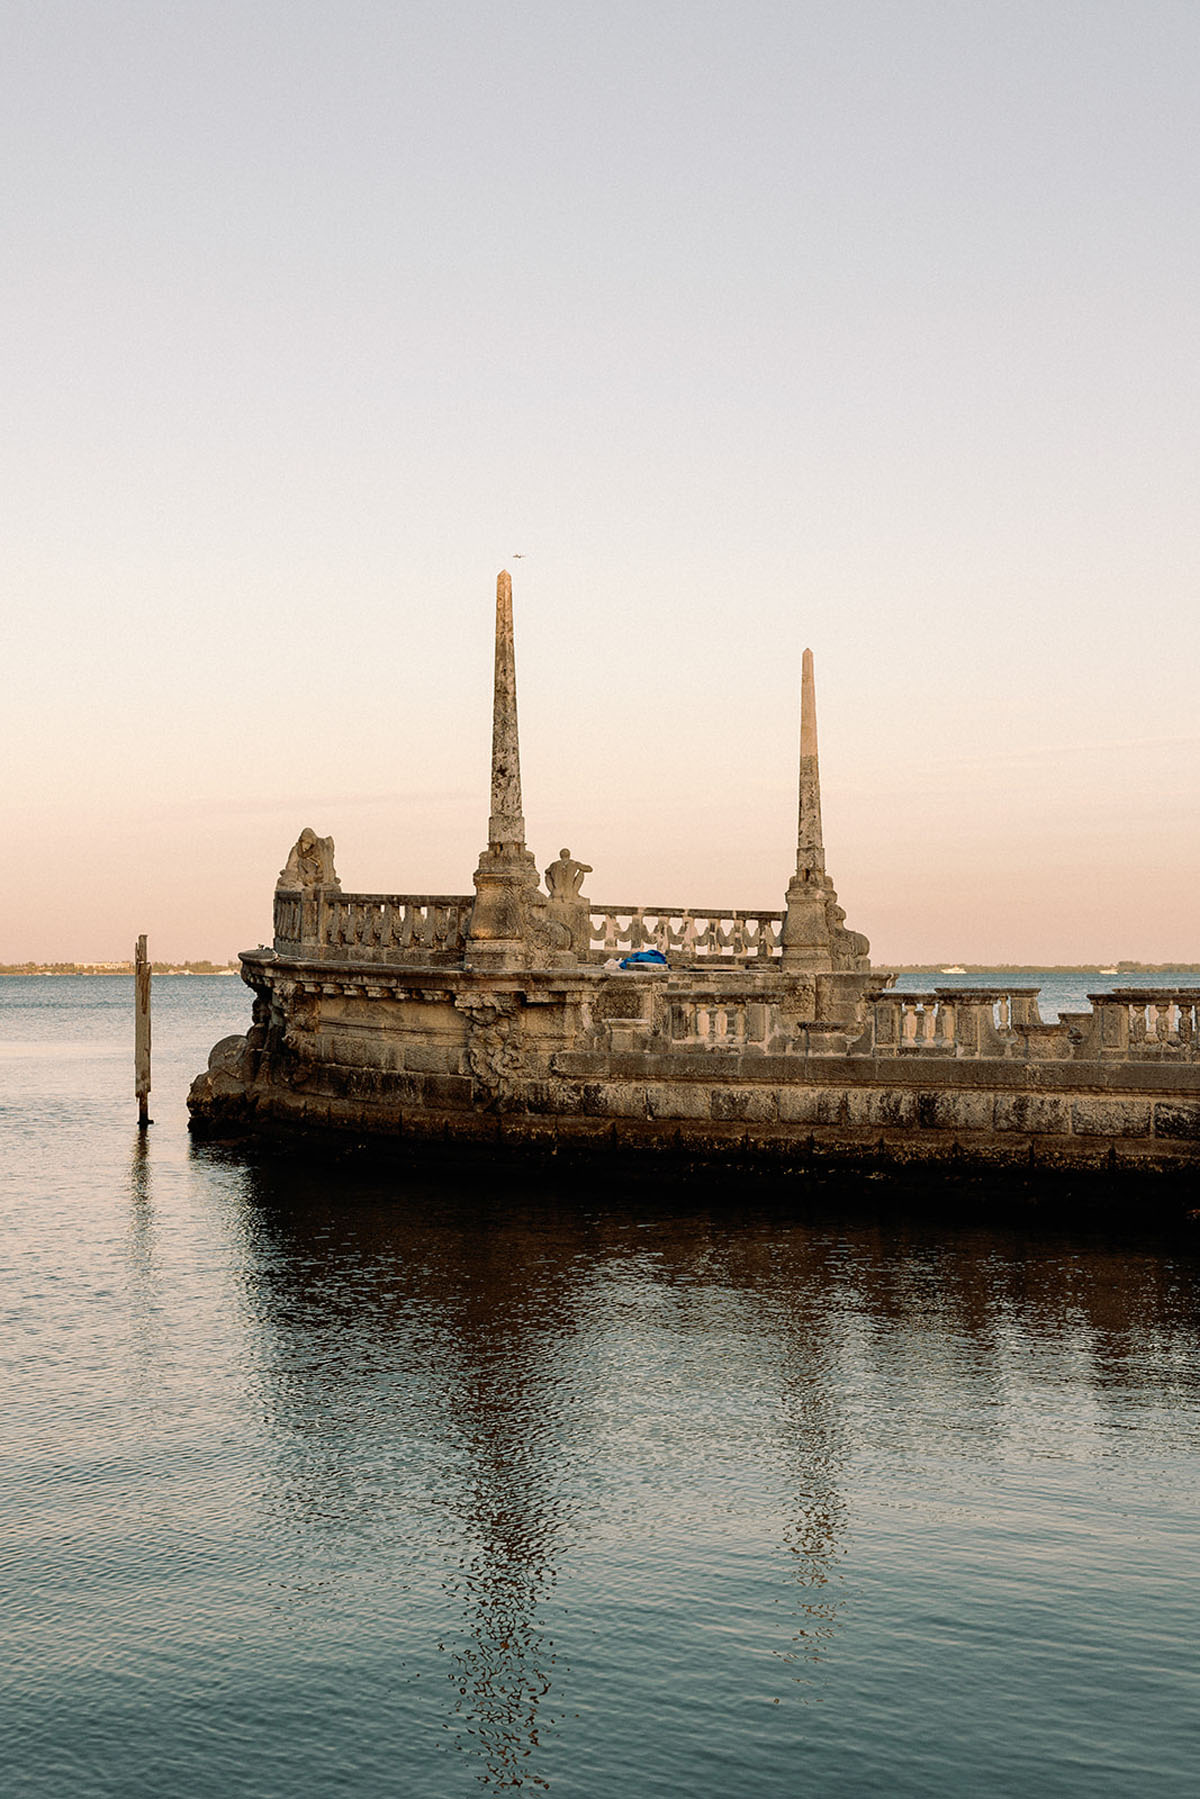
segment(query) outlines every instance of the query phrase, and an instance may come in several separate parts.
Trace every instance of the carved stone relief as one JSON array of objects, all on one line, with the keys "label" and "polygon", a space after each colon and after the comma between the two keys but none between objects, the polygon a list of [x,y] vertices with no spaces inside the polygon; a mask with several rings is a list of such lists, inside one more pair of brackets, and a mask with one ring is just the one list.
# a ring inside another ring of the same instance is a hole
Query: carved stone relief
[{"label": "carved stone relief", "polygon": [[456,1008],[465,1013],[469,1021],[466,1055],[467,1067],[474,1084],[476,1101],[494,1110],[503,1110],[510,1101],[517,1083],[525,1072],[525,1059],[513,1000],[493,996],[459,996],[455,1000]]}]

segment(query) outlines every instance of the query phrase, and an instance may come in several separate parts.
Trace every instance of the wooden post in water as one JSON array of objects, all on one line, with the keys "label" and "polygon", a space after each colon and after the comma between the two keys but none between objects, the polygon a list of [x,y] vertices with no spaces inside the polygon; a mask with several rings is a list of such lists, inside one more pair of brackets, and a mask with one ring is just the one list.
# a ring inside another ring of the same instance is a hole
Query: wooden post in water
[{"label": "wooden post in water", "polygon": [[147,950],[147,936],[143,934],[137,938],[135,954],[135,1093],[138,1103],[138,1117],[139,1129],[145,1129],[151,1121],[148,1114],[148,1100],[151,1087],[151,970]]}]

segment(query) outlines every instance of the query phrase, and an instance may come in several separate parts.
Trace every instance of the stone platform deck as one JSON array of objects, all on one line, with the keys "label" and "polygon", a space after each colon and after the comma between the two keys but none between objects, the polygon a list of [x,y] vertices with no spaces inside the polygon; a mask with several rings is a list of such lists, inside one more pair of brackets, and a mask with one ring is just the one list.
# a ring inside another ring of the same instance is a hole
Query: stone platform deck
[{"label": "stone platform deck", "polygon": [[[260,952],[243,956],[243,975],[256,992],[255,1028],[218,1046],[191,1096],[196,1130],[210,1136],[313,1130],[406,1143],[495,1144],[547,1154],[627,1152],[687,1160],[789,1162],[833,1157],[876,1163],[1200,1171],[1200,1067],[1189,1013],[1179,996],[1103,996],[1089,1025],[1042,1026],[1028,990],[957,995],[956,1032],[974,1007],[963,1042],[919,1038],[909,1023],[915,996],[875,993],[863,1000],[857,1020],[813,1018],[820,1007],[808,978],[714,970],[632,974],[587,967],[483,975],[434,963],[390,969],[311,962]],[[1126,1039],[1118,1055],[1104,1037]]]}]

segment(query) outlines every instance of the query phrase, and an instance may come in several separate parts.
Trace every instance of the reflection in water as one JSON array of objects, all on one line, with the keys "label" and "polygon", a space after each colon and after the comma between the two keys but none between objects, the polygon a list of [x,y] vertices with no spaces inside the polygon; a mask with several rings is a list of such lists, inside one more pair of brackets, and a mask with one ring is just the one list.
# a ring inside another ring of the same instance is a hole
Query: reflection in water
[{"label": "reflection in water", "polygon": [[151,1392],[161,1376],[164,1345],[159,1271],[157,1267],[153,1183],[153,1164],[146,1131],[135,1131],[129,1167],[129,1203],[125,1261],[131,1343],[135,1377],[143,1390]]},{"label": "reflection in water", "polygon": [[482,1762],[496,1785],[542,1783],[534,1768],[526,1765],[539,1740],[539,1720],[555,1660],[552,1640],[539,1623],[539,1606],[550,1594],[573,1518],[562,1467],[569,1425],[560,1407],[566,1359],[570,1293],[566,1282],[556,1282],[557,1295],[538,1290],[539,1309],[548,1305],[551,1318],[530,1316],[526,1276],[507,1245],[492,1244],[475,1279],[452,1278],[443,1305],[450,1378],[447,1400],[469,1468],[462,1514],[457,1589],[464,1611],[465,1635],[449,1677],[456,1691],[454,1710],[465,1732],[477,1738]]},{"label": "reflection in water", "polygon": [[572,1378],[581,1267],[571,1252],[518,1217],[497,1222],[475,1208],[429,1220],[421,1195],[377,1209],[330,1210],[324,1186],[289,1172],[258,1170],[246,1188],[254,1303],[264,1334],[286,1472],[281,1498],[305,1523],[330,1528],[330,1494],[337,1493],[336,1524],[394,1546],[412,1535],[437,1538],[442,1589],[462,1610],[461,1635],[442,1633],[438,1647],[450,1657],[451,1713],[461,1737],[496,1785],[536,1783],[531,1755],[552,1718],[545,1712],[556,1652],[538,1617],[581,1506],[569,1477],[572,1463],[587,1461]]},{"label": "reflection in water", "polygon": [[6,1479],[0,1486],[0,1598],[6,1635],[0,1749],[8,1789],[35,1799],[261,1799],[271,1794],[433,1799],[539,1782],[566,1799],[862,1793],[905,1799],[1194,1792],[1195,1493],[1200,1486],[1200,1282],[1194,1244],[1051,1222],[1032,1208],[981,1218],[989,1196],[965,1185],[940,1213],[849,1178],[807,1179],[779,1193],[738,1180],[667,1185],[409,1176],[187,1148],[181,1098],[209,1044],[245,1023],[241,989],[200,979],[165,983],[156,1003],[158,1123],[147,1141],[130,1130],[127,993],[109,981],[0,983],[5,1039],[39,1051],[5,1060],[0,1109],[12,1149],[0,1168]]},{"label": "reflection in water", "polygon": [[785,1660],[817,1663],[830,1646],[844,1603],[838,1562],[844,1553],[848,1516],[844,1485],[849,1457],[843,1409],[839,1401],[843,1363],[844,1318],[825,1281],[814,1282],[812,1270],[782,1297],[779,1337],[784,1364],[781,1388],[782,1411],[787,1424],[783,1453],[793,1489],[784,1541],[792,1560],[800,1617],[791,1652],[777,1651]]},{"label": "reflection in water", "polygon": [[[694,1191],[620,1209],[608,1195],[493,1189],[485,1203],[452,1187],[266,1163],[242,1173],[238,1206],[248,1306],[259,1337],[264,1398],[278,1461],[265,1503],[309,1547],[282,1603],[297,1617],[355,1556],[404,1570],[404,1610],[428,1606],[431,1579],[444,1599],[434,1635],[451,1691],[442,1720],[488,1786],[547,1785],[577,1675],[561,1636],[560,1586],[616,1535],[682,1543],[673,1580],[710,1581],[715,1573],[694,1545],[724,1510],[740,1530],[766,1532],[754,1550],[774,1568],[774,1613],[741,1623],[746,1649],[787,1668],[802,1697],[827,1681],[840,1653],[840,1625],[863,1601],[845,1573],[857,1530],[855,1492],[886,1508],[909,1480],[934,1531],[978,1513],[1006,1458],[1065,1446],[1072,1430],[1090,1455],[1130,1394],[1131,1369],[1160,1333],[1171,1383],[1196,1404],[1196,1369],[1178,1356],[1179,1276],[1165,1260],[982,1229],[950,1235],[942,1226],[801,1221],[768,1207],[697,1211]],[[610,1677],[624,1655],[649,1654],[631,1635],[606,1646]],[[956,1465],[972,1496],[952,1503]],[[327,1540],[315,1584],[310,1543]]]}]

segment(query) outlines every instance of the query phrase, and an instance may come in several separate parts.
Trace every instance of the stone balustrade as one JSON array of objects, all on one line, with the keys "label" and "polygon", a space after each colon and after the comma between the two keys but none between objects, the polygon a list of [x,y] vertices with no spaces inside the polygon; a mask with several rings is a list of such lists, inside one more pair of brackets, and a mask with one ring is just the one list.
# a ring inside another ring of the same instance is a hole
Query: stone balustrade
[{"label": "stone balustrade", "polygon": [[275,898],[275,952],[308,960],[387,963],[451,961],[462,958],[474,897],[434,895],[365,895],[344,893],[336,889],[320,888],[303,892],[277,891]]},{"label": "stone balustrade", "polygon": [[1200,1059],[1200,988],[1162,989],[1123,988],[1087,996],[1092,1005],[1091,1030],[1084,1030],[1081,1050],[1102,1060]]},{"label": "stone balustrade", "polygon": [[749,1048],[766,1049],[777,1009],[759,996],[723,995],[671,995],[669,1003],[669,1035],[672,1046],[680,1048],[743,1050]]},{"label": "stone balustrade", "polygon": [[1124,989],[1089,995],[1091,1013],[1067,1015],[1052,1024],[1041,1021],[1035,988],[977,989],[939,988],[923,993],[890,991],[870,996],[875,1056],[924,1055],[1041,1060],[1110,1060],[1200,1060],[1200,989]]},{"label": "stone balustrade", "polygon": [[781,957],[782,912],[766,910],[636,907],[590,905],[591,931],[591,960],[621,958],[637,951],[657,949],[675,963],[760,963]]},{"label": "stone balustrade", "polygon": [[913,1055],[1044,1058],[1071,1054],[1067,1028],[1043,1023],[1037,1006],[1038,988],[1016,988],[937,988],[927,992],[887,991],[871,995],[874,1054],[882,1056]]},{"label": "stone balustrade", "polygon": [[[1025,1060],[1200,1061],[1200,988],[1125,988],[1089,995],[1091,1011],[1042,1022],[1036,987],[936,988],[926,991],[879,990],[867,996],[860,1052],[880,1057],[996,1058]],[[757,986],[765,969],[779,966],[783,912],[763,910],[590,906],[591,942],[588,960],[594,964],[657,948],[681,974],[687,966],[745,970],[755,978],[745,991],[672,992],[667,996],[666,1033],[674,1047],[793,1053],[821,1053],[809,1030],[798,1036],[796,1019],[784,1027],[777,999]],[[472,895],[366,895],[319,887],[275,893],[274,940],[276,954],[305,961],[395,965],[462,962],[474,900]]]}]

